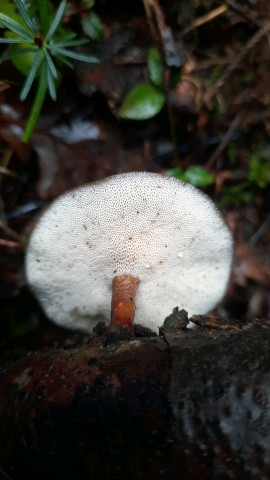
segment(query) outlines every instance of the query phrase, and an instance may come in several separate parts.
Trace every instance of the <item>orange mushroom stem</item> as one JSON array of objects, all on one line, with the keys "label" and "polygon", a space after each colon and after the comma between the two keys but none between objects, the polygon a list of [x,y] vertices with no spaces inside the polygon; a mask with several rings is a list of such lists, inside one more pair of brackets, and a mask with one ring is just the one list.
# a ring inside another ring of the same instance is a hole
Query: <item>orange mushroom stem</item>
[{"label": "orange mushroom stem", "polygon": [[111,316],[111,320],[110,329],[116,329],[123,326],[127,327],[129,329],[133,329],[133,325],[136,306],[135,303],[135,298],[139,282],[138,278],[131,275],[126,274],[124,275],[115,276],[112,281],[112,293]]}]

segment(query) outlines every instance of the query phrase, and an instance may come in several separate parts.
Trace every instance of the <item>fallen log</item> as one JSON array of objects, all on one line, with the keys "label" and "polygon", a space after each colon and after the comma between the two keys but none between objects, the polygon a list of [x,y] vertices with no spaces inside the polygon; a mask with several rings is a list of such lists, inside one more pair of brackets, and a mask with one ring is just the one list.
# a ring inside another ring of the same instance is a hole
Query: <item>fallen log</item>
[{"label": "fallen log", "polygon": [[13,480],[31,479],[50,480],[81,478],[79,480],[114,479],[120,480],[155,479],[173,480],[178,479],[270,479],[270,326],[266,323],[255,321],[250,325],[231,331],[207,331],[203,329],[183,331],[177,334],[167,333],[159,337],[136,338],[104,345],[102,338],[94,338],[85,346],[78,348],[63,348],[32,354],[14,364],[2,366],[0,373],[0,465],[2,472]]}]

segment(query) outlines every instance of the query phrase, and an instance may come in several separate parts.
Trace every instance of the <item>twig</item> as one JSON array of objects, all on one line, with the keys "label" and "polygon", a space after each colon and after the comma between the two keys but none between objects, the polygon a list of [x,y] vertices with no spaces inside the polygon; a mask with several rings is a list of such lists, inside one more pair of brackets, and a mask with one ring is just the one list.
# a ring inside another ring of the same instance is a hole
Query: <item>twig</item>
[{"label": "twig", "polygon": [[265,220],[258,229],[252,236],[249,241],[249,242],[251,245],[255,245],[265,234],[265,233],[269,232],[270,222],[270,215],[268,215]]},{"label": "twig", "polygon": [[243,59],[250,50],[254,48],[257,44],[270,30],[270,20],[266,21],[260,29],[253,35],[247,43],[245,47],[241,49],[241,50],[233,59],[225,71],[213,86],[207,96],[210,98],[215,95],[216,95],[218,91],[224,84],[229,78],[235,69],[239,66]]},{"label": "twig", "polygon": [[258,112],[249,114],[251,115],[246,115],[243,123],[244,127],[246,127],[251,124],[256,124],[262,122],[270,117],[270,109],[266,109],[268,110]]},{"label": "twig", "polygon": [[147,2],[148,6],[154,13],[160,37],[162,41],[162,45],[164,56],[164,60],[168,68],[173,67],[179,68],[183,63],[183,59],[180,54],[171,29],[166,23],[163,12],[157,0],[143,0]]},{"label": "twig", "polygon": [[168,102],[166,102],[171,135],[174,151],[175,161],[177,161],[177,156],[178,146],[173,117],[172,107],[168,101],[168,93],[170,81],[170,67],[175,67],[179,68],[183,63],[183,60],[180,55],[170,27],[166,23],[163,12],[157,0],[143,0],[146,13],[150,26],[153,38],[157,43],[157,36],[153,20],[153,14],[155,15],[155,19],[162,45],[165,66],[164,83],[164,91]]},{"label": "twig", "polygon": [[2,174],[10,176],[14,178],[18,178],[18,175],[13,172],[7,168],[3,166],[0,166],[0,175]]},{"label": "twig", "polygon": [[[4,152],[1,158],[1,162],[0,179],[0,187],[2,182],[2,181],[4,173],[5,174],[7,174],[7,169],[8,166],[13,154],[13,149],[9,147],[7,147],[4,151]],[[4,171],[5,169],[6,171]]]},{"label": "twig", "polygon": [[6,236],[13,239],[13,240],[20,241],[20,237],[21,238],[19,234],[7,226],[4,222],[0,220],[0,231]]},{"label": "twig", "polygon": [[5,239],[1,239],[0,237],[0,246],[6,247],[9,248],[21,249],[22,247],[22,245],[20,243],[11,241]]},{"label": "twig", "polygon": [[211,168],[218,159],[228,144],[235,131],[238,127],[241,121],[243,116],[243,112],[239,112],[235,117],[226,133],[223,138],[221,142],[211,156],[205,166],[207,168]]},{"label": "twig", "polygon": [[243,17],[252,23],[257,26],[261,26],[260,25],[253,11],[257,9],[248,8],[246,5],[244,5],[242,1],[241,6],[237,1],[233,0],[224,0],[227,5],[228,5]]},{"label": "twig", "polygon": [[153,39],[156,39],[157,35],[155,27],[153,20],[152,12],[149,5],[148,0],[143,0],[144,7],[146,15],[150,28]]},{"label": "twig", "polygon": [[211,21],[218,16],[228,11],[228,6],[223,4],[204,15],[198,18],[191,22],[191,23],[182,33],[182,35],[184,35],[190,31]]},{"label": "twig", "polygon": [[[5,81],[0,80],[0,93],[1,93],[6,90],[10,88],[10,84],[9,82],[5,80]],[[1,468],[0,470],[1,472]]]}]

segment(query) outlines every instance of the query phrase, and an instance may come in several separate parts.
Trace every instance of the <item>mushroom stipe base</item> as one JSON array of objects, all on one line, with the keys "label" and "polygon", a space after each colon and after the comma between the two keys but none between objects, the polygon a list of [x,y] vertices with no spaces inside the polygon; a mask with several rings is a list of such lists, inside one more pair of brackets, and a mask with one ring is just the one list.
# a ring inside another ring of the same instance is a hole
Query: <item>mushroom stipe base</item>
[{"label": "mushroom stipe base", "polygon": [[111,317],[110,330],[115,330],[120,327],[124,326],[130,330],[133,330],[133,326],[136,306],[135,305],[135,298],[137,290],[139,283],[139,279],[131,275],[120,275],[114,277],[112,281],[112,294]]}]

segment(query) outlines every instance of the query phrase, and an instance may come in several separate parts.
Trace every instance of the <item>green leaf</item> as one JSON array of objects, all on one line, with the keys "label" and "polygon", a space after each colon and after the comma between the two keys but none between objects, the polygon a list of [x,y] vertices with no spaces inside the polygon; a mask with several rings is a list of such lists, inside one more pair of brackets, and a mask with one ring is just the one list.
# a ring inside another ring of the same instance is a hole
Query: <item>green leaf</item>
[{"label": "green leaf", "polygon": [[63,40],[58,42],[52,42],[49,47],[50,49],[50,46],[55,46],[58,48],[62,48],[79,46],[90,42],[89,41],[88,39],[82,39],[78,40],[74,39],[75,40]]},{"label": "green leaf", "polygon": [[48,5],[49,7],[47,0],[39,0],[38,5],[39,3],[39,16],[41,24],[41,28],[43,36],[45,35],[49,28],[49,18]]},{"label": "green leaf", "polygon": [[189,167],[186,171],[186,181],[197,187],[203,187],[208,186],[214,183],[214,176],[207,170],[203,167],[198,165],[196,165]]},{"label": "green leaf", "polygon": [[16,20],[17,22],[20,17],[16,12],[14,3],[12,3],[8,0],[1,0],[1,13]]},{"label": "green leaf", "polygon": [[58,63],[59,63],[71,69],[74,69],[74,65],[64,57],[62,56],[57,56],[57,59]]},{"label": "green leaf", "polygon": [[83,32],[93,40],[97,41],[102,39],[103,37],[103,26],[101,22],[99,17],[93,12],[91,12],[88,16],[88,17],[83,19],[81,23],[82,25]]},{"label": "green leaf", "polygon": [[[16,68],[26,76],[28,74],[33,62],[34,56],[38,49],[38,47],[34,44],[22,43],[17,45],[12,43],[9,47],[9,52],[12,56],[12,61]],[[18,51],[21,54],[17,54]]]},{"label": "green leaf", "polygon": [[159,50],[156,48],[150,48],[148,51],[147,61],[147,65],[149,76],[150,79],[153,84],[159,87],[163,87],[164,69],[162,59]]},{"label": "green leaf", "polygon": [[14,0],[16,6],[21,15],[29,29],[31,31],[35,34],[37,33],[37,26],[35,22],[31,19],[22,1],[20,0]]},{"label": "green leaf", "polygon": [[52,99],[53,100],[55,101],[57,97],[55,81],[51,71],[48,64],[46,66],[46,71],[47,83],[49,92]]},{"label": "green leaf", "polygon": [[0,43],[5,44],[16,44],[14,43],[20,44],[22,43],[22,39],[20,38],[0,38]]},{"label": "green leaf", "polygon": [[259,188],[266,188],[270,183],[270,162],[265,162],[261,160],[258,156],[254,154],[251,158],[249,164],[249,166],[248,179],[253,182],[256,183]]},{"label": "green leaf", "polygon": [[47,42],[50,40],[57,29],[59,25],[65,10],[66,6],[66,2],[67,1],[63,0],[60,4],[57,11],[56,12],[52,23],[47,33],[45,38],[45,42]]},{"label": "green leaf", "polygon": [[40,64],[40,51],[37,51],[34,57],[33,63],[25,82],[21,91],[20,96],[20,100],[23,101],[27,96],[30,90],[36,75],[38,68]]},{"label": "green leaf", "polygon": [[145,120],[151,118],[160,112],[164,105],[165,101],[165,97],[163,93],[158,89],[152,85],[146,84],[139,84],[129,93],[119,111],[119,115],[121,118],[135,120]]},{"label": "green leaf", "polygon": [[33,43],[34,41],[34,37],[24,27],[14,20],[0,12],[0,21],[3,26],[9,29],[13,32],[21,36],[23,39]]},{"label": "green leaf", "polygon": [[222,189],[220,201],[219,199],[218,203],[218,207],[221,209],[229,205],[236,205],[238,206],[244,203],[250,203],[254,196],[254,192],[250,188],[251,184],[247,180],[241,183],[230,187],[225,187]]},{"label": "green leaf", "polygon": [[4,62],[4,61],[16,59],[16,57],[22,57],[28,54],[31,54],[31,58],[36,51],[37,50],[33,47],[28,47],[30,48],[18,48],[9,54],[1,56],[0,58],[0,62]]},{"label": "green leaf", "polygon": [[[61,41],[63,41],[63,42],[71,40],[76,38],[77,36],[78,35],[74,32],[70,32],[64,31],[61,36]],[[56,40],[52,39],[50,40],[53,42]]]},{"label": "green leaf", "polygon": [[169,175],[182,180],[183,181],[191,184],[197,187],[205,187],[210,185],[214,183],[214,176],[207,170],[203,167],[198,165],[188,167],[187,169],[177,168],[168,170]]},{"label": "green leaf", "polygon": [[51,73],[54,78],[58,78],[56,77],[58,76],[56,68],[52,59],[49,54],[45,48],[43,48],[43,51],[47,65]]},{"label": "green leaf", "polygon": [[82,54],[68,50],[63,48],[59,48],[58,46],[52,45],[54,46],[50,46],[50,49],[53,53],[57,55],[58,54],[69,57],[75,60],[82,61],[90,63],[99,63],[99,60],[95,57],[88,55]]}]

